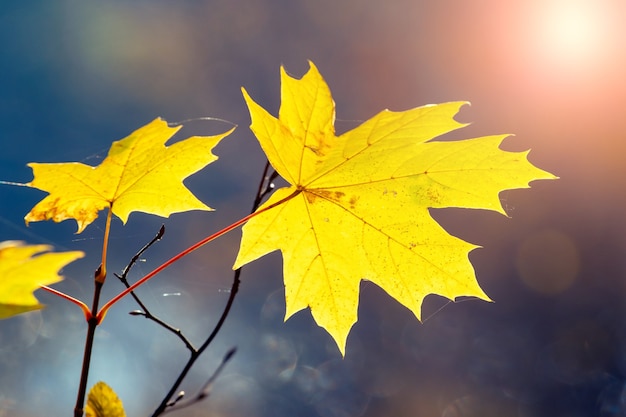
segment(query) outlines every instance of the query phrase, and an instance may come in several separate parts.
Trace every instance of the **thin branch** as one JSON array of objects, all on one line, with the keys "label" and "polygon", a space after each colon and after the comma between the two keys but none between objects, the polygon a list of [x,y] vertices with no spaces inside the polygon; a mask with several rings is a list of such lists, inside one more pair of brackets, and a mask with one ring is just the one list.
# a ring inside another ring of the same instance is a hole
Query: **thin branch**
[{"label": "thin branch", "polygon": [[130,270],[136,263],[145,251],[151,247],[155,243],[161,240],[164,235],[165,231],[165,227],[166,226],[162,225],[156,235],[133,256],[127,265],[122,272],[122,277],[126,278],[130,271]]},{"label": "thin branch", "polygon": [[[229,297],[222,313],[214,329],[197,351],[198,352],[192,354],[187,363],[168,392],[151,417],[155,417],[165,413],[168,407],[173,407],[181,398],[180,392],[175,401],[169,401],[177,392],[182,382],[195,362],[212,342],[221,329],[230,311],[239,288],[240,283],[241,267],[234,271],[232,284]],[[245,217],[246,221],[254,214],[260,214],[256,211],[263,199],[274,187],[272,181],[278,176],[275,172],[268,176],[270,165],[267,161],[262,176],[254,201],[251,211],[251,215]],[[190,401],[194,402],[200,401],[208,396],[214,378],[210,378],[200,392],[200,397],[196,396],[196,398]],[[216,371],[215,378],[236,351],[232,350],[228,352],[223,361]],[[296,195],[292,195],[285,199],[281,200],[276,204],[266,207],[263,211],[268,210],[286,201]]]},{"label": "thin branch", "polygon": [[[192,344],[183,334],[181,330],[172,326],[150,312],[133,290],[129,293],[134,299],[141,309],[142,310],[135,310],[130,312],[131,315],[142,316],[153,321],[174,334],[181,340],[190,351],[193,354],[196,350]],[[165,228],[163,224],[156,235],[133,256],[120,275],[115,273],[114,275],[128,288],[131,286],[128,281],[127,277],[130,271],[145,251],[162,238],[165,232]]]},{"label": "thin branch", "polygon": [[[181,330],[167,323],[161,319],[151,313],[143,307],[144,311],[136,310],[129,312],[129,314],[138,316],[142,316],[148,319],[153,321],[172,333],[176,335],[185,345],[193,355],[197,350],[193,345],[184,335]],[[135,298],[137,300],[136,296],[132,293]]]},{"label": "thin branch", "polygon": [[224,322],[230,311],[239,288],[240,281],[239,279],[241,268],[235,271],[234,276],[233,283],[231,288],[229,297],[223,312],[215,327],[209,336],[198,350],[192,354],[187,363],[172,386],[170,390],[163,399],[161,403],[157,408],[152,415],[152,417],[158,416],[164,413],[169,403],[169,399],[172,398],[177,391],[180,385],[197,360],[214,339],[220,330]]},{"label": "thin branch", "polygon": [[271,192],[274,188],[273,182],[278,176],[278,172],[274,170],[270,175],[269,171],[271,167],[269,161],[267,161],[263,172],[261,182],[260,180],[256,195],[252,206],[251,213],[253,213],[260,205],[264,197]]},{"label": "thin branch", "polygon": [[174,400],[167,404],[167,408],[163,412],[163,414],[182,409],[201,401],[209,396],[214,382],[225,367],[235,354],[237,349],[233,347],[226,353],[221,362],[214,372],[194,397],[184,401],[182,401],[185,394],[182,390]]}]

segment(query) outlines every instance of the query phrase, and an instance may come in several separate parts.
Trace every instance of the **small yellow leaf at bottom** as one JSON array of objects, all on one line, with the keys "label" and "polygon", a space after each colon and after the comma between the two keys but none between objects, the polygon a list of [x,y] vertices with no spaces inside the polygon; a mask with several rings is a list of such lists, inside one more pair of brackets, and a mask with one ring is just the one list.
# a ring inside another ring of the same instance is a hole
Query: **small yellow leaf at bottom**
[{"label": "small yellow leaf at bottom", "polygon": [[125,417],[126,415],[121,401],[111,387],[101,381],[92,387],[88,395],[87,403],[85,407],[85,417]]}]

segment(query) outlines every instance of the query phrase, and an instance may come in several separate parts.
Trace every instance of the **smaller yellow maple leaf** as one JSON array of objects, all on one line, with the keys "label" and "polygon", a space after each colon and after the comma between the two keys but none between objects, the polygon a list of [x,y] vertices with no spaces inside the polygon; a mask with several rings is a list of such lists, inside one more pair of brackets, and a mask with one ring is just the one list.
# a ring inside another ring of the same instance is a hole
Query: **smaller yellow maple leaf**
[{"label": "smaller yellow maple leaf", "polygon": [[168,146],[163,145],[183,126],[171,127],[162,119],[156,119],[123,139],[113,143],[106,158],[96,167],[74,162],[66,163],[28,163],[33,170],[34,179],[26,185],[48,192],[47,196],[34,207],[25,217],[26,222],[49,220],[60,222],[67,219],[76,219],[79,234],[97,218],[99,211],[107,207],[126,224],[130,212],[139,211],[165,217],[171,214],[191,210],[213,210],[193,195],[181,182],[218,158],[211,152],[221,139],[230,134],[234,129],[215,136],[194,136]]},{"label": "smaller yellow maple leaf", "polygon": [[85,407],[85,417],[126,417],[122,402],[112,388],[105,383],[101,381],[93,386],[89,392],[86,406]]},{"label": "smaller yellow maple leaf", "polygon": [[48,285],[61,281],[62,277],[57,272],[69,263],[84,256],[83,252],[77,251],[54,253],[43,253],[51,250],[50,245],[25,245],[21,242],[15,241],[0,242],[0,320],[22,313],[43,308],[32,293],[42,285]]}]

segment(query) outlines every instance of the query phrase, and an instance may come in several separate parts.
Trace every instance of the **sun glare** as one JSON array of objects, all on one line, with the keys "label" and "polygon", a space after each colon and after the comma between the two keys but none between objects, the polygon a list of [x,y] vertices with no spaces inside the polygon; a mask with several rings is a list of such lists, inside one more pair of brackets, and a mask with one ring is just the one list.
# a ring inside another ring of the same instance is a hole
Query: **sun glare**
[{"label": "sun glare", "polygon": [[575,72],[586,71],[594,67],[598,61],[602,59],[607,47],[614,41],[610,35],[610,8],[606,1],[596,0],[554,0],[540,3],[535,11],[536,25],[533,29],[535,40],[535,47],[542,57],[545,63],[558,68],[568,67]]},{"label": "sun glare", "polygon": [[560,55],[567,56],[585,55],[593,52],[594,50],[602,40],[602,33],[601,16],[597,16],[598,12],[589,6],[578,3],[571,3],[564,7],[561,7],[556,11],[552,25],[548,32],[548,41],[551,45]]}]

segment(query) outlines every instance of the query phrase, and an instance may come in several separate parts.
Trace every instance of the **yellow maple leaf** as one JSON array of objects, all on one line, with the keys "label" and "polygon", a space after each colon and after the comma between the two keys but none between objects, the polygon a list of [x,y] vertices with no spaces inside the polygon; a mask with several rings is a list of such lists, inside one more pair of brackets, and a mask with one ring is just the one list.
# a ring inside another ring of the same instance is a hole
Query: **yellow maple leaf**
[{"label": "yellow maple leaf", "polygon": [[83,252],[77,251],[54,253],[48,253],[52,248],[48,245],[25,245],[21,242],[15,241],[0,242],[0,319],[2,319],[26,312],[42,308],[33,293],[37,289],[42,285],[48,285],[61,281],[62,277],[58,275],[58,271],[69,263],[84,256]]},{"label": "yellow maple leaf", "polygon": [[308,306],[316,322],[328,331],[344,355],[347,335],[356,321],[360,281],[366,279],[375,283],[420,318],[422,300],[430,293],[453,299],[463,295],[490,300],[478,284],[468,255],[476,246],[448,234],[430,215],[428,208],[460,207],[491,210],[504,213],[498,194],[503,190],[528,187],[531,180],[557,178],[527,162],[527,152],[505,152],[498,147],[507,134],[456,141],[432,141],[435,137],[464,126],[452,119],[464,102],[424,106],[401,112],[383,111],[351,131],[335,137],[334,124],[335,110],[330,90],[314,65],[310,62],[310,70],[299,80],[291,77],[281,68],[281,104],[278,120],[257,104],[243,91],[252,119],[251,127],[273,167],[292,185],[277,190],[244,227],[240,250],[234,268],[239,267],[277,249],[282,250],[286,301],[286,319]]},{"label": "yellow maple leaf", "polygon": [[100,381],[92,387],[88,394],[87,403],[85,407],[85,417],[126,417],[122,402],[112,388],[105,383]]},{"label": "yellow maple leaf", "polygon": [[34,179],[27,185],[48,192],[47,196],[34,207],[24,218],[28,222],[53,219],[56,223],[68,219],[76,219],[79,234],[97,218],[99,211],[107,207],[125,223],[131,211],[139,211],[166,217],[173,213],[191,210],[212,210],[193,195],[181,182],[218,158],[211,151],[221,139],[231,133],[234,129],[219,135],[206,137],[194,136],[169,146],[163,145],[182,127],[169,127],[163,119],[156,119],[150,123],[140,128],[124,139],[113,143],[107,156],[98,167],[94,167],[80,163],[28,163],[33,170]]}]

